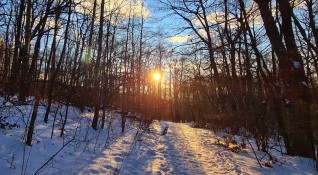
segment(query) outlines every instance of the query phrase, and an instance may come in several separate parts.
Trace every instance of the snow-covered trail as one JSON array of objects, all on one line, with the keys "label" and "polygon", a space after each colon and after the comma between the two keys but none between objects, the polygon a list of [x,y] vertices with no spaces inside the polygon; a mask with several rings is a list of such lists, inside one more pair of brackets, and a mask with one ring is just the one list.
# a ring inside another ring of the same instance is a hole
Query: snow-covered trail
[{"label": "snow-covered trail", "polygon": [[[79,174],[166,174],[180,174],[184,175],[201,174],[252,174],[240,166],[238,162],[235,162],[232,153],[228,151],[223,151],[219,148],[212,148],[217,146],[213,144],[214,140],[211,136],[215,136],[210,131],[201,129],[193,128],[186,124],[181,124],[169,122],[159,122],[155,121],[152,125],[152,131],[143,135],[143,140],[139,141],[133,142],[133,132],[127,135],[122,137],[107,149],[87,167]],[[166,126],[168,126],[168,132],[164,136],[160,135]]]},{"label": "snow-covered trail", "polygon": [[[271,174],[275,175],[288,174],[312,174],[310,170],[304,173],[304,167],[299,166],[299,162],[289,161],[289,165],[285,167],[284,166],[271,168],[260,168],[251,152],[248,148],[245,153],[234,153],[215,144],[215,142],[218,137],[211,131],[203,129],[194,128],[186,124],[161,121],[162,122],[155,121],[151,127],[151,132],[146,132],[140,140],[134,141],[134,137],[135,133],[128,133],[127,136],[122,136],[115,144],[104,150],[100,157],[92,161],[92,164],[88,165],[80,174],[110,174],[135,175],[146,174],[161,175],[165,174],[186,175],[215,175],[224,174],[228,175]],[[161,135],[166,126],[168,126],[168,131],[166,135]]]},{"label": "snow-covered trail", "polygon": [[[201,129],[193,128],[188,125],[168,122],[162,122],[160,123],[154,124],[154,128],[158,133],[158,131],[162,132],[167,125],[169,128],[167,134],[158,138],[156,146],[158,148],[156,152],[163,158],[162,162],[166,162],[161,166],[155,166],[151,174],[156,174],[156,172],[170,172],[167,174],[254,174],[240,166],[240,162],[236,162],[231,152],[224,151],[213,144],[215,141],[212,137],[213,135],[210,131]],[[153,161],[158,162],[155,158]]]},{"label": "snow-covered trail", "polygon": [[209,131],[190,127],[189,125],[174,123],[173,124],[165,122],[160,126],[165,125],[169,125],[168,133],[162,137],[166,143],[162,142],[162,144],[166,144],[168,151],[167,157],[171,163],[174,174],[251,174],[245,169],[240,166],[238,162],[233,159],[233,153],[226,151],[220,151],[220,148],[215,148],[218,147],[212,143],[216,141],[212,138],[213,134]]},{"label": "snow-covered trail", "polygon": [[[140,134],[140,123],[133,120],[126,120],[126,133],[121,133],[121,115],[113,111],[109,111],[107,129],[100,129],[96,131],[91,128],[90,124],[94,114],[88,111],[82,112],[73,106],[69,108],[69,115],[64,138],[59,137],[61,120],[57,119],[52,138],[52,124],[55,118],[49,117],[49,125],[42,120],[45,110],[44,106],[39,107],[32,147],[27,147],[24,143],[26,120],[32,110],[32,104],[13,107],[7,106],[0,108],[0,118],[6,115],[5,121],[22,127],[6,128],[0,128],[0,174],[33,174],[37,172],[48,175],[63,174],[106,174],[139,175],[150,174],[154,175],[167,174],[183,175],[192,174],[198,175],[205,174],[211,175],[226,174],[254,174],[287,175],[296,174],[307,175],[318,174],[314,169],[314,162],[307,158],[286,156],[277,151],[270,152],[280,162],[270,165],[274,168],[267,168],[263,165],[268,162],[268,158],[262,159],[261,163],[264,168],[260,168],[249,145],[241,153],[234,153],[215,143],[219,138],[222,142],[224,133],[214,133],[209,130],[194,128],[187,123],[177,123],[162,121],[155,121],[151,124],[150,129]],[[267,153],[256,151],[258,158],[264,157]],[[62,106],[59,111],[60,116],[65,113],[66,107]],[[69,145],[62,145],[72,138],[76,138]],[[168,126],[167,134],[162,135],[163,130]],[[251,139],[251,144],[255,146],[255,141]],[[0,97],[0,105],[4,99]],[[241,139],[238,135],[235,139]]]}]

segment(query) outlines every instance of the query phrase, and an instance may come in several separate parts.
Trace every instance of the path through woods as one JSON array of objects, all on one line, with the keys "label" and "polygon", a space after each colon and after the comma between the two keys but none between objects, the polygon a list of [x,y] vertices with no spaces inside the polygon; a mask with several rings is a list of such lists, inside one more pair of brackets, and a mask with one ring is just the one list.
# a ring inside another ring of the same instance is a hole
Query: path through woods
[{"label": "path through woods", "polygon": [[[135,143],[132,140],[134,134],[128,134],[127,137],[123,137],[117,142],[104,152],[102,156],[92,162],[95,162],[82,171],[82,174],[111,174],[115,173],[124,174],[181,174],[185,175],[189,174],[286,174],[296,172],[303,174],[308,174],[302,169],[305,167],[294,167],[292,161],[288,162],[291,166],[279,166],[272,168],[260,168],[255,159],[251,150],[248,149],[241,153],[234,153],[215,144],[216,139],[220,138],[210,131],[202,129],[194,128],[186,124],[167,122],[159,122],[155,121],[153,124],[149,133],[145,133],[141,139]],[[166,126],[170,127],[166,135],[160,136]]]}]

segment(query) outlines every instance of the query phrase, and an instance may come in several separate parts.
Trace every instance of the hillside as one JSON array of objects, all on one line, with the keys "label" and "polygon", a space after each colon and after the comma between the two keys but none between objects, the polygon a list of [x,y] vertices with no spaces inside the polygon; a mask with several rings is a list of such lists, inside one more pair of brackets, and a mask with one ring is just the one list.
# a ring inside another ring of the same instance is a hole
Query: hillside
[{"label": "hillside", "polygon": [[[315,174],[313,161],[309,159],[298,157],[283,156],[278,152],[271,152],[276,161],[274,165],[263,152],[256,151],[257,156],[261,161],[262,169],[258,164],[251,147],[245,139],[246,147],[241,146],[243,137],[235,136],[228,137],[224,132],[215,133],[206,129],[193,128],[190,123],[177,123],[162,121],[153,121],[149,129],[138,120],[132,119],[127,120],[125,133],[121,133],[121,116],[115,111],[108,111],[105,128],[95,131],[90,126],[93,115],[88,108],[83,113],[73,107],[69,107],[69,117],[65,129],[64,137],[60,137],[61,117],[65,112],[65,106],[54,106],[58,114],[54,117],[50,117],[48,124],[43,122],[44,106],[40,106],[35,126],[33,146],[31,148],[24,143],[25,132],[32,105],[12,106],[9,102],[0,108],[2,123],[8,124],[0,129],[0,174],[109,174],[235,174]],[[250,140],[251,145],[255,146],[254,141]],[[53,129],[51,123],[56,123]],[[266,163],[272,167],[265,166]],[[226,141],[231,142],[226,145]],[[53,134],[51,139],[52,129]]]}]

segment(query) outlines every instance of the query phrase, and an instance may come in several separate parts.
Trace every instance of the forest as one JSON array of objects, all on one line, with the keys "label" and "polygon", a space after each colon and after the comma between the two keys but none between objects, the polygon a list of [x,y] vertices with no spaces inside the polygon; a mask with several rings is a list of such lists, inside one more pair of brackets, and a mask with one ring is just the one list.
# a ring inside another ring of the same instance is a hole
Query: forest
[{"label": "forest", "polygon": [[[128,120],[136,119],[148,126],[155,120],[182,123],[193,122],[195,127],[206,128],[216,132],[226,130],[233,135],[241,135],[243,130],[249,133],[250,138],[255,140],[257,151],[270,152],[272,140],[282,141],[287,155],[304,157],[317,160],[318,130],[318,0],[120,0],[0,0],[0,95],[3,99],[2,110],[8,101],[11,106],[31,105],[31,112],[26,124],[24,144],[32,147],[37,119],[54,128],[56,112],[54,105],[60,104],[66,107],[59,124],[61,137],[66,133],[64,127],[68,124],[69,108],[75,107],[82,111],[88,108],[92,111],[92,119],[89,124],[92,129],[97,131],[108,127],[108,111],[113,110],[120,111],[120,132],[125,132]],[[7,126],[2,114],[0,119],[1,129]],[[44,109],[44,113],[39,114],[39,108]],[[138,118],[136,112],[143,117]]]}]

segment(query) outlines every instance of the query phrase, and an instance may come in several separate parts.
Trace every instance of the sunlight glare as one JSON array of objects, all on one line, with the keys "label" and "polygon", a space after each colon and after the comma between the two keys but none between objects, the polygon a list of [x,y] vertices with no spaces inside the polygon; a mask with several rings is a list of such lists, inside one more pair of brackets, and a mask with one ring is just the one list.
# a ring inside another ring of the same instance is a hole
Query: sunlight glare
[{"label": "sunlight glare", "polygon": [[153,77],[155,81],[159,81],[161,79],[161,75],[158,73],[154,73]]}]

